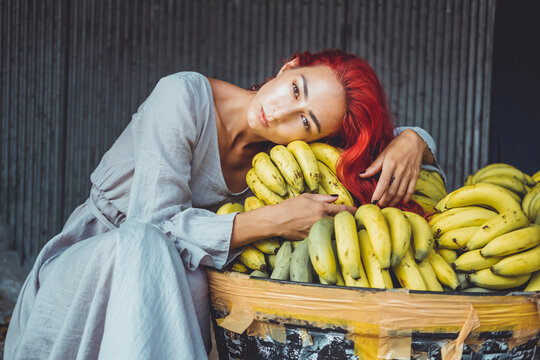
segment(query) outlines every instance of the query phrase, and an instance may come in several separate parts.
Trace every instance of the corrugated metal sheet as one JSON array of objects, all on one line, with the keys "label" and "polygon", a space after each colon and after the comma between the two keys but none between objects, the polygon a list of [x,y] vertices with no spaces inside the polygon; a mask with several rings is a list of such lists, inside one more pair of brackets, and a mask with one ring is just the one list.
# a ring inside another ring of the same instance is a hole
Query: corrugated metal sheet
[{"label": "corrugated metal sheet", "polygon": [[492,46],[495,0],[391,0],[332,0],[328,1],[282,0],[204,0],[200,1],[146,0],[79,0],[4,0],[0,3],[1,135],[0,219],[14,231],[13,243],[27,262],[31,262],[45,242],[59,230],[73,209],[88,196],[90,184],[88,176],[160,77],[177,71],[193,70],[247,87],[277,72],[280,60],[297,50],[316,50],[339,47],[367,58],[379,74],[388,92],[393,112],[398,123],[422,126],[432,134],[439,145],[438,159],[448,173],[451,187],[458,185],[467,174],[487,161]]}]

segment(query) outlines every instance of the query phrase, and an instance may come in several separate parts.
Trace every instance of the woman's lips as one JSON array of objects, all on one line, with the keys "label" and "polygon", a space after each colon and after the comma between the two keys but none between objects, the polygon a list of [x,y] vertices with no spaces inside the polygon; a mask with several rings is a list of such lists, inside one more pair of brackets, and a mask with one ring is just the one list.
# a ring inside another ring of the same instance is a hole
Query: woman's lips
[{"label": "woman's lips", "polygon": [[268,127],[268,122],[265,115],[263,107],[261,106],[259,114],[259,120],[264,127]]}]

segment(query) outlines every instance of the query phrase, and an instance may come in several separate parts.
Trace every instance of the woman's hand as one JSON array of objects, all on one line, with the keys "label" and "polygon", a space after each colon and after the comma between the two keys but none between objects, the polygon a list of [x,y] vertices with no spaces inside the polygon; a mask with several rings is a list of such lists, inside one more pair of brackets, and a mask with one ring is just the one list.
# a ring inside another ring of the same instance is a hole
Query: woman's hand
[{"label": "woman's hand", "polygon": [[357,208],[344,205],[332,204],[338,198],[332,195],[312,194],[305,193],[286,200],[277,205],[267,206],[247,212],[237,214],[235,218],[231,240],[231,248],[233,249],[259,239],[278,236],[293,240],[303,240],[309,235],[309,231],[312,225],[322,217],[333,216],[342,211],[349,211],[354,214]]},{"label": "woman's hand", "polygon": [[381,174],[372,197],[372,203],[377,203],[381,206],[393,206],[403,199],[405,203],[409,201],[414,193],[422,162],[430,164],[434,162],[433,155],[421,137],[413,130],[407,129],[391,141],[388,145],[379,155],[360,177],[365,178],[376,175],[380,170]]}]

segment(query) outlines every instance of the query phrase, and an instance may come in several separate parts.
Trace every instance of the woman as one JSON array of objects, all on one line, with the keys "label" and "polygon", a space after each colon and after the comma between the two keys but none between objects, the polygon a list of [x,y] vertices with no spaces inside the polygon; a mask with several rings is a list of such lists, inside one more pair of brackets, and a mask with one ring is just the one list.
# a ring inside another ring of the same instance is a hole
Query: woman
[{"label": "woman", "polygon": [[[331,203],[336,199],[330,195],[306,194],[250,212],[217,216],[213,211],[226,202],[240,202],[251,194],[244,180],[253,156],[276,143],[285,144],[295,139],[339,141],[345,149],[338,168],[342,180],[362,202],[378,201],[381,206],[397,204],[406,208],[422,164],[436,164],[426,142],[433,142],[421,129],[405,130],[395,138],[383,91],[373,71],[364,60],[334,49],[315,54],[295,54],[274,79],[269,80],[256,91],[242,89],[228,83],[190,72],[178,73],[162,79],[91,175],[92,187],[89,199],[74,211],[62,231],[42,249],[20,293],[6,339],[6,359],[62,358],[204,359],[210,347],[207,282],[200,264],[221,268],[240,252],[243,245],[270,236],[304,239],[315,220],[346,210],[353,212],[355,208]],[[373,176],[380,172],[379,182]]]}]

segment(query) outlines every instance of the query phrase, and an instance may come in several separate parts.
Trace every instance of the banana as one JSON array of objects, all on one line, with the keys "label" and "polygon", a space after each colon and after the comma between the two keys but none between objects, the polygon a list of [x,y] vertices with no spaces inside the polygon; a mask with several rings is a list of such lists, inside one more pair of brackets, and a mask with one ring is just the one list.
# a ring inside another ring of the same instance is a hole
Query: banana
[{"label": "banana", "polygon": [[538,271],[533,274],[527,286],[524,290],[525,291],[540,291],[540,271]]},{"label": "banana", "polygon": [[514,177],[524,184],[527,183],[527,180],[524,173],[518,169],[510,165],[506,164],[499,163],[498,166],[485,167],[481,172],[480,170],[474,175],[473,179],[473,183],[477,183],[482,181],[486,178],[496,176],[496,177],[505,176],[510,176]]},{"label": "banana", "polygon": [[276,256],[275,262],[275,266],[270,276],[271,279],[285,280],[289,280],[290,273],[290,269],[292,253],[292,247],[290,241],[284,241],[281,245]]},{"label": "banana", "polygon": [[299,192],[290,185],[288,184],[286,184],[286,185],[288,192],[286,198],[290,198],[295,196],[299,196],[301,193]]},{"label": "banana", "polygon": [[[518,200],[516,200],[512,192],[504,188],[497,185],[485,183],[479,183],[462,187],[454,191],[447,195],[448,198],[445,203],[445,208],[449,209],[451,208],[475,205],[489,206],[494,209],[499,213],[508,211],[521,209],[521,206]],[[445,201],[444,197],[441,201]]]},{"label": "banana", "polygon": [[269,271],[273,271],[273,270],[275,267],[276,255],[274,254],[268,254],[264,257],[266,258],[267,267]]},{"label": "banana", "polygon": [[313,266],[317,274],[329,284],[336,284],[337,280],[337,271],[336,256],[332,248],[332,238],[334,234],[334,219],[327,217],[320,219],[314,223],[310,230],[308,238],[308,243],[310,258]]},{"label": "banana", "polygon": [[412,242],[414,253],[414,259],[418,262],[423,261],[426,257],[432,250],[434,245],[434,240],[431,228],[425,219],[419,215],[415,213],[405,211],[403,212],[411,224]]},{"label": "banana", "polygon": [[281,145],[275,145],[270,151],[270,156],[271,160],[275,163],[278,168],[283,176],[284,180],[295,189],[299,193],[303,192],[304,188],[304,180],[300,166],[297,162],[294,157],[291,153],[285,146]]},{"label": "banana", "polygon": [[478,249],[482,247],[498,236],[499,236],[512,231],[523,228],[529,225],[529,220],[523,211],[519,210],[504,212],[488,220],[474,233],[466,244],[466,248],[470,250]]},{"label": "banana", "polygon": [[540,270],[540,246],[536,246],[536,247],[527,251],[509,256],[501,260],[490,268],[494,274],[505,276],[515,276],[525,274],[530,274]]},{"label": "banana", "polygon": [[294,250],[292,254],[290,266],[290,280],[296,282],[305,282],[309,283],[313,282],[313,274],[309,251],[308,241],[309,240],[305,239],[297,242],[298,244]]},{"label": "banana", "polygon": [[400,209],[392,207],[387,207],[381,210],[381,211],[389,227],[391,238],[391,267],[396,266],[401,260],[401,259],[410,247],[411,231],[411,226],[409,221]]},{"label": "banana", "polygon": [[537,183],[540,183],[540,171],[537,172],[531,176],[533,180]]},{"label": "banana", "polygon": [[360,275],[360,269],[361,263],[360,250],[355,219],[351,213],[347,211],[343,211],[335,215],[334,220],[335,237],[337,246],[337,254],[343,275],[348,274],[353,279],[357,279]]},{"label": "banana", "polygon": [[358,238],[360,246],[360,250],[362,262],[371,288],[379,288],[383,289],[386,288],[386,282],[383,275],[382,270],[378,261],[374,253],[371,245],[371,241],[367,232],[364,228],[358,232]]},{"label": "banana", "polygon": [[467,278],[468,273],[462,272],[456,272],[457,277],[460,285],[459,286],[459,290],[462,291],[466,289],[471,285]]},{"label": "banana", "polygon": [[301,140],[296,140],[291,142],[287,145],[287,149],[292,153],[300,167],[305,181],[308,186],[309,190],[313,193],[317,191],[320,177],[319,172],[319,168],[317,164],[317,160],[314,154],[309,145],[305,142]]},{"label": "banana", "polygon": [[319,184],[318,193],[321,194],[327,194],[325,190],[324,189],[321,184]]},{"label": "banana", "polygon": [[446,211],[447,209],[446,205],[452,193],[448,193],[444,198],[439,201],[435,207],[435,211],[436,210],[440,212]]},{"label": "banana", "polygon": [[245,199],[244,204],[244,208],[245,212],[246,212],[265,206],[265,203],[261,200],[255,196],[250,196]]},{"label": "banana", "polygon": [[236,203],[226,203],[219,208],[216,213],[217,215],[221,215],[228,214],[236,212],[244,212],[244,207],[242,204]]},{"label": "banana", "polygon": [[252,245],[262,252],[266,254],[276,254],[280,246],[278,239],[274,238],[270,238],[266,239],[263,239],[252,242]]},{"label": "banana", "polygon": [[515,276],[503,276],[497,275],[491,272],[490,269],[484,269],[468,274],[467,279],[470,283],[483,288],[494,289],[498,290],[501,289],[509,289],[517,287],[522,285],[530,279],[531,274],[527,274]]},{"label": "banana", "polygon": [[263,152],[259,152],[253,157],[252,162],[252,166],[256,174],[259,178],[269,189],[283,197],[287,194],[287,189],[285,183],[285,181],[277,167],[273,163],[269,155]]},{"label": "banana", "polygon": [[535,186],[537,182],[529,175],[525,173],[524,172],[525,179],[526,177],[526,181],[525,185],[531,187]]},{"label": "banana", "polygon": [[498,215],[497,213],[480,207],[468,206],[458,211],[457,211],[449,216],[439,218],[430,225],[435,236],[439,236],[451,230],[459,228],[483,225],[486,221]]},{"label": "banana", "polygon": [[496,257],[486,258],[482,256],[479,249],[475,250],[468,251],[459,256],[452,264],[452,267],[456,270],[467,272],[480,270],[489,268],[498,262],[502,257]]},{"label": "banana", "polygon": [[235,261],[232,265],[232,271],[243,273],[247,273],[251,270],[247,267],[242,263],[238,261]]},{"label": "banana", "polygon": [[537,212],[539,207],[540,207],[540,192],[533,195],[527,207],[526,213],[531,221],[533,223],[536,219]]},{"label": "banana", "polygon": [[406,288],[412,290],[427,290],[427,287],[412,255],[412,251],[408,248],[407,250],[400,262],[400,263],[392,268],[396,277],[403,288]]},{"label": "banana", "polygon": [[434,184],[438,187],[439,191],[443,196],[443,197],[447,195],[447,192],[446,187],[442,178],[438,172],[436,171],[430,171],[423,169],[420,170],[419,178],[422,178]]},{"label": "banana", "polygon": [[358,228],[365,228],[369,235],[372,245],[373,250],[380,264],[382,269],[386,269],[390,267],[391,263],[391,256],[392,246],[390,232],[388,225],[379,207],[372,204],[365,204],[358,208],[354,216],[356,220]]},{"label": "banana", "polygon": [[354,202],[349,192],[341,183],[335,174],[334,175],[326,165],[319,161],[317,161],[320,177],[320,183],[324,190],[328,194],[338,194],[338,199],[333,203],[338,204],[342,204],[350,206],[354,206]]},{"label": "banana", "polygon": [[383,279],[385,286],[386,289],[391,289],[394,287],[390,272],[390,270],[388,269],[382,269],[381,271],[383,278]]},{"label": "banana", "polygon": [[463,249],[471,238],[480,228],[480,226],[471,226],[469,227],[465,227],[454,229],[442,234],[436,241],[439,248],[443,249],[447,249],[456,250]]},{"label": "banana", "polygon": [[331,169],[333,173],[336,174],[336,166],[340,153],[337,149],[330,145],[325,143],[316,142],[308,144],[310,147],[316,159],[322,162]]},{"label": "banana", "polygon": [[456,252],[452,250],[448,249],[438,249],[437,251],[442,258],[449,264],[452,264],[457,258],[458,257]]},{"label": "banana", "polygon": [[507,175],[493,175],[486,177],[482,178],[478,183],[489,183],[497,185],[505,188],[517,194],[522,198],[527,192],[525,186],[520,180],[513,176]]},{"label": "banana", "polygon": [[431,251],[428,255],[427,258],[436,275],[438,280],[441,284],[449,287],[454,290],[457,290],[459,287],[459,282],[457,278],[457,275],[450,265],[435,251]]},{"label": "banana", "polygon": [[437,278],[435,273],[428,260],[424,260],[418,264],[418,268],[424,282],[428,291],[443,291],[443,289]]},{"label": "banana", "polygon": [[415,189],[415,193],[423,195],[432,199],[437,202],[441,200],[447,194],[442,192],[436,184],[421,177],[418,177]]},{"label": "banana", "polygon": [[540,193],[540,184],[539,184],[535,186],[524,196],[522,203],[522,209],[527,215],[530,219],[530,215],[528,212],[528,208],[531,202],[538,193]]},{"label": "banana", "polygon": [[360,274],[358,278],[354,279],[347,273],[343,273],[343,277],[345,284],[345,286],[350,287],[360,287],[369,288],[370,286],[362,264],[361,263],[359,268]]},{"label": "banana", "polygon": [[265,185],[262,182],[255,173],[253,169],[250,169],[246,176],[246,181],[248,185],[256,196],[263,201],[266,205],[272,205],[277,204],[281,202],[285,199],[276,193],[271,190]]},{"label": "banana", "polygon": [[258,270],[254,270],[250,273],[250,277],[257,277],[264,278],[268,278],[268,273],[264,271]]},{"label": "banana", "polygon": [[466,186],[469,185],[473,185],[472,184],[473,175],[468,175],[464,182],[465,187]]},{"label": "banana", "polygon": [[429,213],[433,212],[436,205],[437,205],[437,201],[434,200],[423,195],[421,195],[414,193],[411,198],[415,201],[423,208],[424,212]]},{"label": "banana", "polygon": [[264,271],[266,268],[266,263],[265,258],[263,253],[254,247],[248,244],[240,254],[238,258],[244,265],[253,270],[260,270]]},{"label": "banana", "polygon": [[345,286],[345,282],[342,273],[338,258],[337,257],[337,244],[335,240],[332,240],[332,248],[336,265],[337,271],[336,270],[337,280],[336,285],[341,286]]},{"label": "banana", "polygon": [[530,226],[528,227],[512,231],[494,238],[483,247],[480,251],[481,255],[485,257],[511,255],[534,247],[540,243],[540,226]]}]

